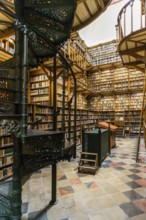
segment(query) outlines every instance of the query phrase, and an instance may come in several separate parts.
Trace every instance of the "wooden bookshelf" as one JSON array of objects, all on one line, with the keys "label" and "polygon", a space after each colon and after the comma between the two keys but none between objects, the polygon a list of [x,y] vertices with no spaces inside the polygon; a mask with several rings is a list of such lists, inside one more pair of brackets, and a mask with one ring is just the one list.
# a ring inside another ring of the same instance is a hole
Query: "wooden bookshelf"
[{"label": "wooden bookshelf", "polygon": [[[88,108],[96,110],[94,111],[99,111],[99,117],[98,115],[99,120],[111,121],[111,123],[115,123],[120,126],[124,126],[125,132],[129,135],[138,134],[139,125],[140,117],[139,113],[142,107],[142,95],[144,80],[144,74],[136,69],[129,69],[120,65],[116,67],[109,66],[108,69],[106,65],[103,65],[96,69],[92,69],[88,75],[88,79],[92,84],[93,90],[93,94],[90,95],[90,99],[88,99]],[[135,112],[139,115],[136,120],[131,121],[131,115]]]},{"label": "wooden bookshelf", "polygon": [[117,51],[117,45],[118,45],[116,40],[114,40],[112,41],[96,45],[88,48],[88,52],[90,53],[90,57],[93,57],[91,58],[93,59],[89,58],[89,62],[94,66],[99,66],[101,65],[114,63],[122,61],[121,60],[121,59],[118,52]]},{"label": "wooden bookshelf", "polygon": [[47,76],[43,70],[44,69],[38,68],[40,69],[34,69],[29,72],[29,80],[30,86],[29,84],[30,91],[28,93],[28,100],[30,100],[30,103],[45,104],[45,103],[49,105],[50,103],[50,82]]},{"label": "wooden bookshelf", "polygon": [[0,127],[0,181],[2,181],[6,179],[11,177],[12,176],[12,172],[13,156],[13,144],[11,134],[9,134],[5,128]]}]

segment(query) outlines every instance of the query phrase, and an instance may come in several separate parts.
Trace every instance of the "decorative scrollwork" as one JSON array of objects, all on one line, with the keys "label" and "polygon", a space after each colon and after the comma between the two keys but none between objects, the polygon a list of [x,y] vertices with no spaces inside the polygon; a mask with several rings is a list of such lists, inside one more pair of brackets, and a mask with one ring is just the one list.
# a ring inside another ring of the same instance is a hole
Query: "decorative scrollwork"
[{"label": "decorative scrollwork", "polygon": [[0,114],[5,114],[3,113],[8,114],[9,114],[12,113],[10,114],[14,113],[14,105],[13,104],[0,102]]},{"label": "decorative scrollwork", "polygon": [[0,100],[8,100],[9,99],[9,95],[7,91],[1,90],[0,91]]},{"label": "decorative scrollwork", "polygon": [[11,205],[5,197],[2,197],[0,194],[0,216],[3,216],[1,215],[6,216],[11,216],[12,214],[11,208],[10,205]]},{"label": "decorative scrollwork", "polygon": [[18,121],[14,121],[13,119],[13,121],[7,120],[2,120],[0,121],[1,123],[1,127],[6,129],[8,133],[12,133],[13,134],[17,137],[20,137],[21,134],[20,129],[20,123],[19,125]]},{"label": "decorative scrollwork", "polygon": [[0,81],[0,88],[7,88],[7,83],[4,81]]},{"label": "decorative scrollwork", "polygon": [[12,181],[10,181],[6,182],[0,183],[0,217],[3,216],[11,216],[12,212],[11,199]]},{"label": "decorative scrollwork", "polygon": [[22,153],[23,157],[23,175],[26,175],[33,172],[38,170],[42,168],[60,160],[61,158],[62,160],[62,145],[63,133],[61,132],[62,133],[57,133],[42,135],[28,137],[27,136],[25,145],[23,145]]}]

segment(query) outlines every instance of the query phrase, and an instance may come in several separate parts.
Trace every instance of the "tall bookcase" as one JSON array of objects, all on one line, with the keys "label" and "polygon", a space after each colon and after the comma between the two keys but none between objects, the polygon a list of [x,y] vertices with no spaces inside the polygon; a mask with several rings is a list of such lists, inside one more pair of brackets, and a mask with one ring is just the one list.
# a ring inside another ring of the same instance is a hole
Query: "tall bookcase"
[{"label": "tall bookcase", "polygon": [[99,111],[99,120],[111,121],[111,123],[117,124],[122,124],[125,128],[126,134],[133,135],[138,134],[139,129],[140,117],[140,113],[142,105],[142,94],[144,79],[144,74],[137,70],[133,69],[129,69],[122,66],[113,68],[111,65],[110,69],[104,68],[101,70],[90,73],[88,79],[92,84],[94,89],[93,94],[95,96],[88,99],[88,106],[92,109]]}]

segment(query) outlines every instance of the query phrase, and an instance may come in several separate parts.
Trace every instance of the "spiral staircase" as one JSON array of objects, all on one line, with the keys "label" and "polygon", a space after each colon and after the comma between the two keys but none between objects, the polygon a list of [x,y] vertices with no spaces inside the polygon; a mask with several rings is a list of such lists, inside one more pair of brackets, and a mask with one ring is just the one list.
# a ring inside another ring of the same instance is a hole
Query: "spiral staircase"
[{"label": "spiral staircase", "polygon": [[[73,72],[67,61],[59,51],[59,47],[66,41],[70,34],[76,9],[76,0],[59,0],[59,4],[57,0],[14,0],[15,12],[2,1],[0,3],[0,12],[13,19],[14,19],[13,26],[15,30],[15,53],[13,58],[5,62],[0,64],[0,78],[2,83],[0,85],[0,119],[3,124],[13,135],[14,142],[13,163],[13,177],[11,181],[4,182],[0,184],[0,219],[10,219],[21,220],[21,190],[22,185],[34,171],[37,171],[45,166],[52,165],[52,199],[50,204],[54,204],[56,201],[56,163],[63,159],[70,159],[72,156],[75,157],[75,144],[70,148],[66,150],[64,142],[64,131],[45,131],[31,130],[27,129],[27,112],[26,108],[27,102],[27,70],[31,67],[36,67],[41,63],[50,57],[54,57],[59,56],[65,71],[69,70],[73,77],[74,81],[74,103],[76,106],[76,80]],[[76,108],[74,111],[74,116],[76,116]],[[74,135],[74,140],[76,140],[76,135]],[[70,101],[70,103],[73,99],[73,96]],[[76,125],[74,124],[74,129]]]},{"label": "spiral staircase", "polygon": [[119,43],[118,48],[119,53],[121,57],[123,64],[129,68],[135,68],[139,70],[145,74],[145,79],[143,91],[143,98],[141,114],[140,123],[140,127],[138,141],[136,157],[136,161],[138,161],[139,154],[140,140],[141,133],[142,127],[143,125],[144,134],[145,146],[146,148],[146,125],[145,127],[146,121],[146,116],[145,118],[146,112],[146,95],[145,97],[146,89],[146,2],[145,0],[139,1],[141,0],[130,0],[121,10],[118,16],[117,26],[117,35]]}]

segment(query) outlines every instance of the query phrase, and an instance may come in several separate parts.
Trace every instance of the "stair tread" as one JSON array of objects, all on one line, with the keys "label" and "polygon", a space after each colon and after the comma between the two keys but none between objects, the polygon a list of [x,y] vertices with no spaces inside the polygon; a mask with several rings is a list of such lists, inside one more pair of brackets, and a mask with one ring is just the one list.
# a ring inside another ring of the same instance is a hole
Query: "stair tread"
[{"label": "stair tread", "polygon": [[97,153],[87,152],[81,152],[81,154],[89,155],[93,155],[97,156],[98,154]]},{"label": "stair tread", "polygon": [[80,161],[85,161],[92,162],[96,162],[96,160],[91,159],[81,158]]},{"label": "stair tread", "polygon": [[0,183],[0,195],[5,196],[3,197],[7,198],[11,197],[12,183],[12,180],[11,180],[4,182]]},{"label": "stair tread", "polygon": [[94,169],[94,170],[98,168],[97,166],[85,166],[83,165],[81,166],[81,165],[77,167],[79,168],[85,168],[90,169]]},{"label": "stair tread", "polygon": [[19,118],[23,116],[20,114],[0,114],[0,118],[8,118],[6,119],[11,118]]}]

